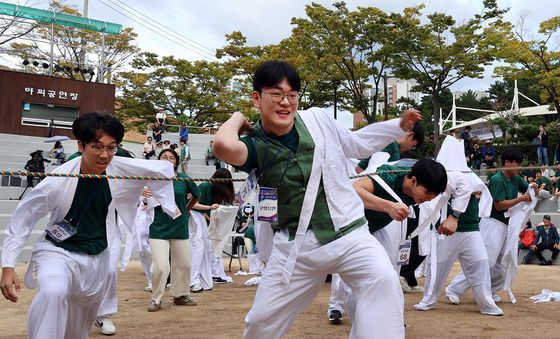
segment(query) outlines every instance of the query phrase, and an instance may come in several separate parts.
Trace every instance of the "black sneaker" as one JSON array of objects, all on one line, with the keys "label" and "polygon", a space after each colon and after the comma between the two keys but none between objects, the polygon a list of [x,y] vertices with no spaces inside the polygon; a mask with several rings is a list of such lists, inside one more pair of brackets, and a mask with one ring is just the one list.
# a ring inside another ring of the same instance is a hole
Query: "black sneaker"
[{"label": "black sneaker", "polygon": [[173,302],[175,305],[186,306],[196,306],[197,304],[191,297],[187,295],[183,295],[183,296],[173,298]]},{"label": "black sneaker", "polygon": [[215,284],[224,284],[228,282],[220,277],[213,277],[212,279]]},{"label": "black sneaker", "polygon": [[332,310],[330,311],[329,312],[329,316],[328,314],[329,322],[332,324],[339,324],[342,322],[343,318],[341,311],[337,310]]}]

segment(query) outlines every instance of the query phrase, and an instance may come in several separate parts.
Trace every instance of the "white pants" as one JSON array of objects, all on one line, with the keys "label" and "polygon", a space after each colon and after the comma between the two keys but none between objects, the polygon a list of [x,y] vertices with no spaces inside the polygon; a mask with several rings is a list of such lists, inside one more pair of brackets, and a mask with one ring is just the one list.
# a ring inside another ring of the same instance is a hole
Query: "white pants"
[{"label": "white pants", "polygon": [[[432,276],[431,265],[427,264],[425,289],[423,298],[420,304],[431,307],[435,305],[444,287],[447,278],[451,270],[455,260],[459,259],[464,274],[473,290],[474,297],[482,312],[485,313],[495,313],[500,311],[493,300],[490,285],[490,278],[488,258],[481,234],[479,231],[473,232],[458,232],[442,239],[438,237],[436,254],[437,262],[437,268],[436,277]],[[431,280],[435,279],[434,289],[430,292]],[[430,260],[433,258],[430,254],[426,261]]]},{"label": "white pants", "polygon": [[192,259],[191,272],[191,285],[198,284],[205,290],[212,289],[213,285],[211,270],[211,263],[212,259],[210,251],[211,249],[211,243],[208,237],[208,227],[205,219],[202,213],[191,210],[191,214],[189,220],[189,239],[191,246]]},{"label": "white pants", "polygon": [[345,307],[347,300],[349,292],[349,288],[344,282],[341,278],[339,274],[335,273],[332,274],[331,287],[331,294],[328,305],[329,305],[327,313],[328,315],[332,311],[336,310],[342,312],[340,313],[345,314]]},{"label": "white pants", "polygon": [[107,250],[98,255],[91,255],[69,252],[55,246],[47,240],[42,240],[35,244],[28,273],[34,273],[34,280],[30,282],[30,274],[26,275],[26,286],[31,287],[37,287],[37,292],[29,309],[27,329],[29,338],[36,339],[69,338],[76,339],[87,338],[91,327],[96,317],[107,288],[106,282],[108,277],[109,251]]},{"label": "white pants", "polygon": [[225,272],[224,265],[222,258],[220,254],[215,254],[211,251],[212,256],[211,267],[211,273],[212,277],[218,277],[227,280],[227,276]]},{"label": "white pants", "polygon": [[152,275],[153,279],[152,298],[156,303],[160,303],[165,289],[167,278],[171,270],[171,284],[170,291],[173,297],[178,297],[190,294],[190,257],[191,253],[188,239],[149,239],[152,255]]},{"label": "white pants", "polygon": [[365,226],[323,246],[321,246],[311,229],[307,231],[289,284],[283,282],[282,273],[293,243],[288,241],[288,231],[277,232],[274,237],[274,244],[271,255],[257,290],[253,306],[245,318],[244,339],[280,338],[289,330],[297,316],[313,301],[323,285],[328,273],[339,273],[341,277],[352,289],[357,301],[356,316],[352,327],[351,338],[389,338],[393,339],[404,338],[403,309],[403,297],[398,278],[383,248]]},{"label": "white pants", "polygon": [[[492,295],[496,295],[503,288],[505,279],[505,269],[502,263],[502,258],[505,251],[505,245],[507,233],[507,225],[493,218],[483,218],[480,222],[480,232],[487,252],[490,276],[491,280],[491,291]],[[451,282],[446,291],[459,297],[463,296],[471,285],[468,279],[462,271]]]},{"label": "white pants", "polygon": [[397,265],[398,260],[399,250],[400,241],[402,237],[402,222],[398,221],[392,221],[385,227],[374,232],[373,235],[380,243],[383,247],[387,253],[392,264],[397,273],[400,272],[400,267],[401,266]]},{"label": "white pants", "polygon": [[118,237],[114,237],[112,245],[109,248],[109,275],[107,281],[107,290],[99,309],[98,314],[98,318],[105,318],[110,317],[116,314],[118,308],[117,285],[117,270],[119,259],[121,246],[121,242]]}]

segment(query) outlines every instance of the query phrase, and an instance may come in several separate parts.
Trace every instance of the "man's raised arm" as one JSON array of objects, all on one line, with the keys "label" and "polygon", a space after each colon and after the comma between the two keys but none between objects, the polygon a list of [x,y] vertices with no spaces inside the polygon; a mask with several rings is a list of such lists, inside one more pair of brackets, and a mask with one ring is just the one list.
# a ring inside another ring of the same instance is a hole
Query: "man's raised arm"
[{"label": "man's raised arm", "polygon": [[243,142],[239,140],[239,136],[240,132],[247,131],[251,129],[248,121],[243,114],[239,112],[235,112],[218,130],[215,136],[213,144],[213,153],[217,158],[235,166],[240,166],[246,163],[248,152],[247,146]]}]

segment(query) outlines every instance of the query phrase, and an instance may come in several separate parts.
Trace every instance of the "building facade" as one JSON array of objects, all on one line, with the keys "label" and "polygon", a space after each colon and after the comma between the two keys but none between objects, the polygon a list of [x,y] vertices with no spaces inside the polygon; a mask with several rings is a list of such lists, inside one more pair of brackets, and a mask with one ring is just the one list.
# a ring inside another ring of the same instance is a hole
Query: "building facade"
[{"label": "building facade", "polygon": [[94,111],[102,113],[114,114],[115,96],[115,85],[66,79],[56,77],[5,70],[0,70],[0,118],[2,122],[0,126],[0,133],[4,133],[34,136],[63,135],[73,137],[71,130],[72,122],[81,114]]}]

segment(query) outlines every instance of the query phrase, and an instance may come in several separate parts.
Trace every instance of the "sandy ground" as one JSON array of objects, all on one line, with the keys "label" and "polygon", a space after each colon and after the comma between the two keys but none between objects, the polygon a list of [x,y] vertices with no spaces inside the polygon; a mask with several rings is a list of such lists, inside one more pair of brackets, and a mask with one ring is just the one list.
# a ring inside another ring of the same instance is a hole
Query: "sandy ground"
[{"label": "sandy ground", "polygon": [[[544,288],[560,291],[560,266],[520,266],[520,271],[514,286],[514,292],[518,300],[516,305],[509,303],[506,293],[500,293],[504,301],[500,305],[506,313],[504,317],[482,316],[479,311],[469,291],[459,306],[452,305],[443,296],[435,309],[427,312],[416,311],[411,307],[421,299],[421,294],[405,294],[405,316],[407,327],[407,338],[560,338],[560,302],[534,304],[528,297],[539,293]],[[165,296],[163,309],[154,313],[147,313],[147,305],[151,295],[143,290],[145,279],[138,261],[133,261],[125,272],[119,274],[119,312],[114,318],[118,333],[113,338],[241,338],[243,330],[243,318],[251,306],[256,287],[246,287],[242,284],[249,277],[232,275],[235,283],[217,286],[211,291],[194,294],[198,307],[181,307],[172,305],[170,296]],[[326,318],[327,303],[330,292],[330,284],[326,283],[317,298],[296,321],[286,338],[347,338],[351,326],[346,318],[341,325],[330,325]],[[16,305],[3,299],[0,309],[0,338],[26,338],[26,315],[34,294],[33,290],[23,289]],[[103,338],[98,329],[92,328],[90,338]],[[19,265],[17,270],[20,277],[24,275],[25,265]],[[460,270],[457,263],[452,274]],[[237,267],[232,267],[232,271],[236,271]]]}]

